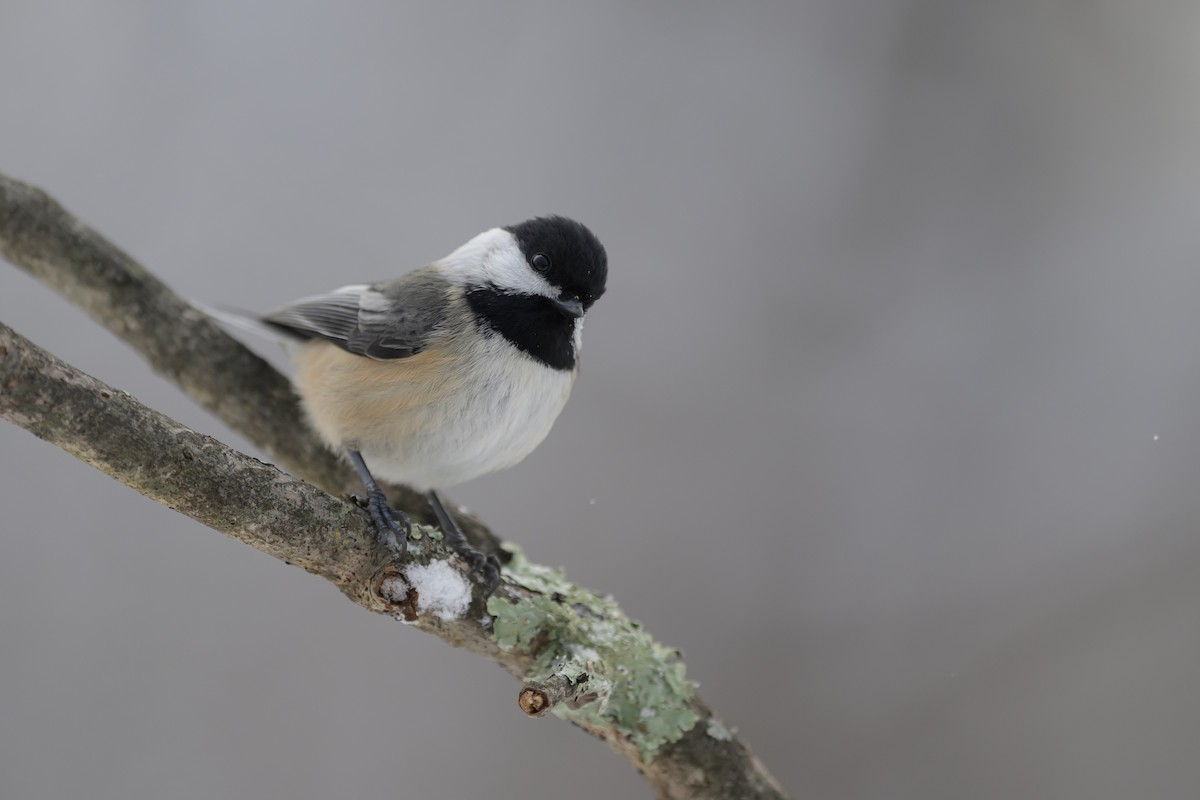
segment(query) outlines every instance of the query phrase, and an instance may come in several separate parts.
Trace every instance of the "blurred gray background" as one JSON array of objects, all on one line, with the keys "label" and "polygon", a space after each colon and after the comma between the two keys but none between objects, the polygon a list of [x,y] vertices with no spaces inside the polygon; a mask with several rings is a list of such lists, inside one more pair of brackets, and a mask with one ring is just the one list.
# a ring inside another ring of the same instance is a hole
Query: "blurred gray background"
[{"label": "blurred gray background", "polygon": [[[259,309],[348,282],[385,278],[439,257],[482,229],[552,211],[579,217],[597,232],[611,253],[611,290],[588,318],[582,381],[549,440],[521,466],[451,492],[532,555],[615,597],[661,639],[684,649],[705,694],[798,798],[1184,798],[1200,794],[1200,359],[1200,106],[1196,3],[809,1],[772,4],[508,3],[445,4],[232,2],[116,3],[5,1],[0,6],[0,170],[43,187],[186,295]],[[527,721],[516,710],[516,684],[494,666],[349,604],[331,587],[157,506],[16,428],[0,424],[0,798],[649,797],[637,775],[602,745],[557,720]],[[82,315],[13,268],[0,267],[0,318],[67,360],[198,429],[246,447]]]}]

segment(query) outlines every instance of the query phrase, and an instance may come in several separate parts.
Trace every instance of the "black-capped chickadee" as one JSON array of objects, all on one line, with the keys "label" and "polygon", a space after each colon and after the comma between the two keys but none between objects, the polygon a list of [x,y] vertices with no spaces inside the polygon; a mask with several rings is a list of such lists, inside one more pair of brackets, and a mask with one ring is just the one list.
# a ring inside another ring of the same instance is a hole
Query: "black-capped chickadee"
[{"label": "black-capped chickadee", "polygon": [[603,245],[582,223],[552,215],[485,231],[442,259],[391,281],[344,287],[329,293],[302,299],[259,318],[216,312],[217,317],[282,339],[298,370],[293,380],[314,428],[329,446],[346,454],[366,485],[368,511],[383,540],[394,549],[404,550],[411,525],[406,514],[391,508],[372,474],[425,492],[450,544],[463,554],[493,588],[498,579],[498,562],[471,549],[444,507],[436,491],[512,465],[523,459],[544,439],[565,404],[576,377],[584,314],[606,289],[607,259]]}]

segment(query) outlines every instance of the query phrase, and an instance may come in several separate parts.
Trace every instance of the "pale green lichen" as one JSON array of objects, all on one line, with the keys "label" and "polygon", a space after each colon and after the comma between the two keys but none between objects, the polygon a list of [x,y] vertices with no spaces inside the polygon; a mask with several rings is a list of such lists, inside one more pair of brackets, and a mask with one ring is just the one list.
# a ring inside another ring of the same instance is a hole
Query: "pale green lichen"
[{"label": "pale green lichen", "polygon": [[559,717],[614,727],[638,747],[644,761],[650,761],[662,746],[677,740],[699,720],[688,702],[696,690],[676,652],[654,641],[637,622],[628,618],[610,597],[602,597],[568,582],[562,571],[529,563],[518,549],[510,545],[513,558],[505,568],[505,575],[536,594],[528,600],[514,603],[492,596],[487,609],[493,618],[493,637],[501,648],[530,654],[535,661],[525,679],[539,682],[558,672],[577,682],[586,676],[584,691],[598,695],[596,700],[576,710],[559,703],[552,711]]},{"label": "pale green lichen", "polygon": [[708,735],[714,739],[721,741],[730,741],[733,737],[731,731],[725,727],[723,723],[714,716],[709,719],[708,725],[706,731]]},{"label": "pale green lichen", "polygon": [[443,541],[443,531],[434,526],[417,523],[412,523],[408,538],[409,554],[418,557],[429,552],[431,543]]}]

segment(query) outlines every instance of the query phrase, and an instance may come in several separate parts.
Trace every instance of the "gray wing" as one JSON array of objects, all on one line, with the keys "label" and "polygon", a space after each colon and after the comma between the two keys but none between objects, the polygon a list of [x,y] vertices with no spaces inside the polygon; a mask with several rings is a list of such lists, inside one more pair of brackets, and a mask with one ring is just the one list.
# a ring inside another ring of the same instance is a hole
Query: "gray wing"
[{"label": "gray wing", "polygon": [[327,294],[305,298],[262,317],[265,323],[295,337],[326,340],[349,352],[379,360],[406,358],[420,352],[428,346],[430,337],[443,322],[450,299],[450,285],[434,271],[423,269],[383,284],[347,286]]}]

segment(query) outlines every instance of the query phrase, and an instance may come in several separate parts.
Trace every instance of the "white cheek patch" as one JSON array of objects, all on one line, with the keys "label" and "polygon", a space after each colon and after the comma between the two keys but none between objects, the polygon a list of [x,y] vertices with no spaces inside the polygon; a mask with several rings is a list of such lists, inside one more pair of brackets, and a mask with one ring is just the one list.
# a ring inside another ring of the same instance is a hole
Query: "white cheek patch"
[{"label": "white cheek patch", "polygon": [[498,288],[515,293],[556,297],[559,293],[539,274],[531,268],[514,237],[508,232],[501,229],[496,230],[505,241],[501,242],[489,252],[484,264],[484,269],[490,282]]},{"label": "white cheek patch", "polygon": [[477,236],[440,261],[440,265],[447,278],[458,285],[466,287],[490,284],[505,292],[543,296],[554,298],[560,293],[548,281],[530,267],[512,234],[500,228],[494,228]]},{"label": "white cheek patch", "polygon": [[498,235],[506,233],[500,229],[492,229],[476,236],[436,263],[445,277],[454,284],[461,286],[480,282],[483,266],[491,257],[491,253],[499,248],[503,241]]}]

